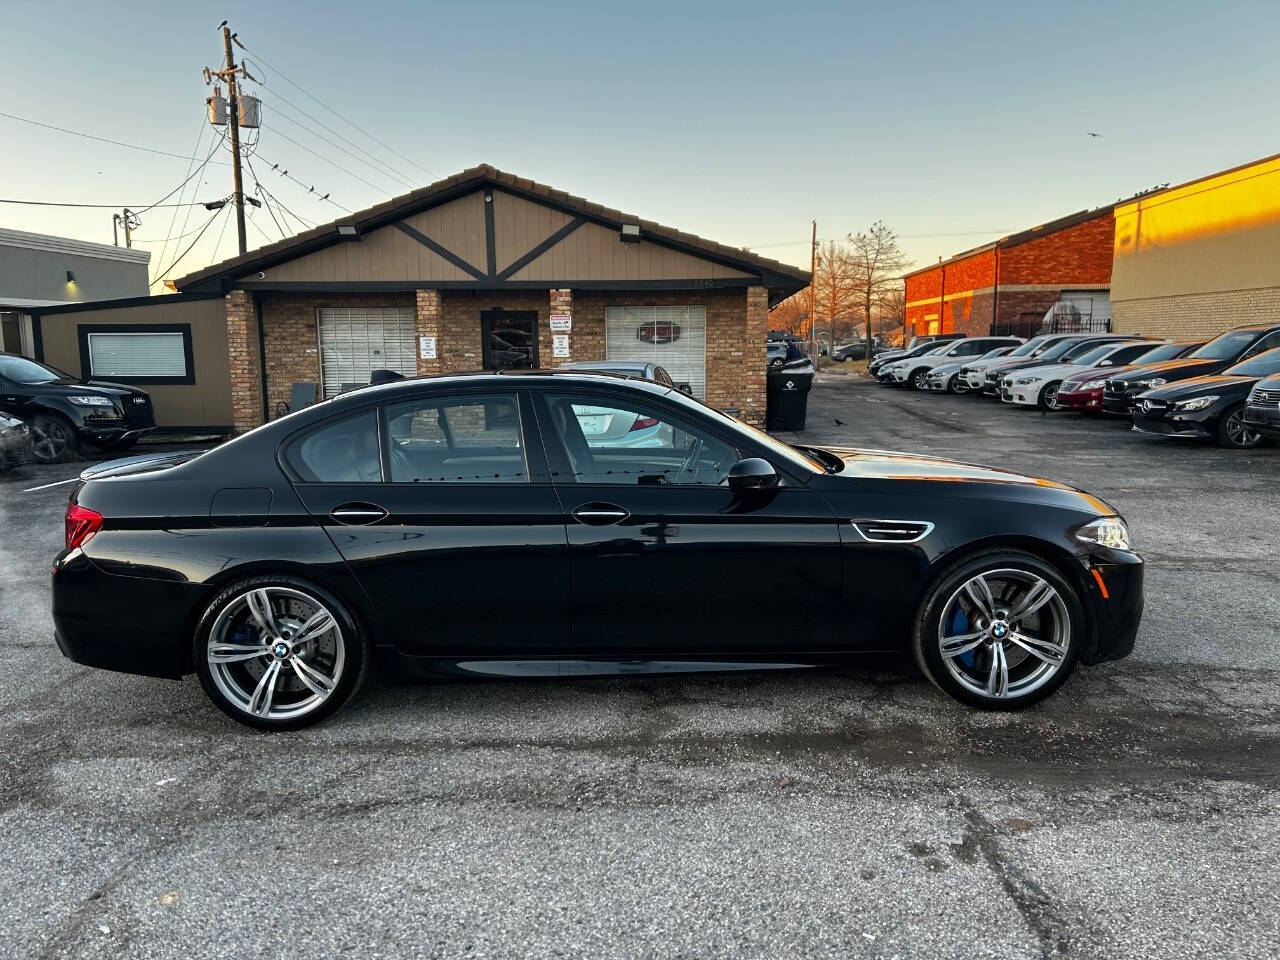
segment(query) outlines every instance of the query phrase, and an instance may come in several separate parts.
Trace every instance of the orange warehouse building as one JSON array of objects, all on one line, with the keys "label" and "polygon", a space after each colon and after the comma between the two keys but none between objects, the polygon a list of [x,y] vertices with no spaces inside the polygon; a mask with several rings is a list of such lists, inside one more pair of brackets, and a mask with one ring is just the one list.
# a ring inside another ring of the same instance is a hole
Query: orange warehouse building
[{"label": "orange warehouse building", "polygon": [[1110,291],[1115,225],[1112,205],[1077,213],[1006,237],[905,276],[905,339],[918,335],[959,332],[971,335],[1012,334],[1024,336],[1039,331],[1047,313],[1056,306],[1057,329],[1108,330],[1111,322]]}]

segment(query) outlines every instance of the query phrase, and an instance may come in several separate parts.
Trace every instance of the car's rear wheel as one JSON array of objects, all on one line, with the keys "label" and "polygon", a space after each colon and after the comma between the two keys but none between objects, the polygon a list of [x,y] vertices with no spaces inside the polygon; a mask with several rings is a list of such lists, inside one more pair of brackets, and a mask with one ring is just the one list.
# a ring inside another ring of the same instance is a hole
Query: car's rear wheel
[{"label": "car's rear wheel", "polygon": [[64,418],[55,414],[41,414],[33,418],[30,423],[33,458],[39,463],[56,463],[77,459],[79,444],[74,427]]},{"label": "car's rear wheel", "polygon": [[1217,441],[1220,446],[1237,449],[1250,449],[1258,446],[1263,439],[1261,435],[1250,428],[1244,420],[1245,409],[1243,404],[1230,409],[1219,418],[1217,430]]},{"label": "car's rear wheel", "polygon": [[351,613],[339,599],[316,585],[288,576],[264,576],[241,581],[221,592],[207,608],[194,638],[193,663],[206,693],[221,710],[242,723],[263,729],[282,730],[306,727],[331,714],[350,698],[367,672],[370,648]]},{"label": "car's rear wheel", "polygon": [[961,702],[986,709],[1003,710],[1018,709],[1039,702],[1059,687],[1074,668],[1084,636],[1084,613],[1076,590],[1055,568],[1034,555],[1016,550],[993,550],[966,559],[949,568],[929,590],[917,618],[912,643],[913,654],[922,671],[934,684]]}]

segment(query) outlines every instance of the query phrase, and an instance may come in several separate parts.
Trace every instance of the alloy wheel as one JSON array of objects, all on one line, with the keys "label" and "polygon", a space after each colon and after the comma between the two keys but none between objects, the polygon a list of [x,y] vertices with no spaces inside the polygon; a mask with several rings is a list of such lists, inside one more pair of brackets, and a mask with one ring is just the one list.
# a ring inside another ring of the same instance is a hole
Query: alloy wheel
[{"label": "alloy wheel", "polygon": [[1051,410],[1056,409],[1057,405],[1056,399],[1059,387],[1058,383],[1051,383],[1044,388],[1043,397],[1043,403],[1046,408]]},{"label": "alloy wheel", "polygon": [[948,600],[939,621],[938,648],[943,662],[951,677],[971,693],[991,699],[1016,699],[1029,695],[1050,681],[1066,662],[1071,636],[1071,621],[1065,602],[1051,583],[1030,571],[1010,567],[982,572],[963,583]]},{"label": "alloy wheel", "polygon": [[65,427],[58,420],[48,419],[31,425],[31,430],[33,443],[32,447],[35,458],[43,462],[55,462],[66,452],[69,440]]},{"label": "alloy wheel", "polygon": [[1246,448],[1257,446],[1262,437],[1254,431],[1244,422],[1244,409],[1237,409],[1229,414],[1224,424],[1224,432],[1230,444],[1235,447]]},{"label": "alloy wheel", "polygon": [[213,682],[226,701],[248,715],[265,720],[292,720],[310,713],[326,702],[340,683],[346,663],[345,646],[338,620],[321,601],[300,590],[281,586],[251,588],[231,601],[220,612],[208,636],[206,659]]}]

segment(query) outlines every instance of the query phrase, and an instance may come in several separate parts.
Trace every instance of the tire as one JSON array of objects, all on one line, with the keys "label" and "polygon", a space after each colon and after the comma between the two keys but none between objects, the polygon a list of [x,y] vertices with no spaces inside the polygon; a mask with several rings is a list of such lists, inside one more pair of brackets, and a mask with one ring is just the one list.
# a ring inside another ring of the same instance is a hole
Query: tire
[{"label": "tire", "polygon": [[1042,389],[1038,401],[1038,406],[1044,410],[1052,410],[1057,409],[1056,404],[1056,397],[1061,381],[1057,381],[1046,384]]},{"label": "tire", "polygon": [[[193,637],[192,656],[196,673],[207,695],[219,709],[242,724],[264,730],[292,730],[310,726],[329,716],[353,696],[369,671],[371,644],[346,605],[326,589],[296,577],[266,575],[242,580],[221,591],[208,606]],[[249,597],[261,598],[265,594],[277,632],[275,642],[269,641],[249,603]],[[317,620],[317,632],[303,646],[301,655],[291,649],[290,636],[301,636],[305,623],[326,610],[332,621]],[[210,651],[223,644],[228,662],[211,663]],[[270,695],[258,698],[265,681]],[[254,657],[249,648],[261,647],[262,653]],[[273,678],[267,681],[266,672],[273,671]],[[280,645],[282,652],[271,652]]]},{"label": "tire", "polygon": [[[1013,549],[993,549],[960,560],[943,571],[925,595],[913,628],[911,650],[918,667],[934,685],[962,703],[986,710],[1017,710],[1042,701],[1062,685],[1075,667],[1085,637],[1086,619],[1077,590],[1053,566],[1031,553]],[[1053,596],[1031,615],[1015,620],[1013,615],[985,624],[964,587],[980,576],[985,577],[996,605],[995,613],[1014,613],[1026,595],[1015,592],[1019,585],[1028,592],[1040,591],[1040,583],[1052,589]],[[1042,652],[1033,656],[1024,645],[1009,638],[1018,635]],[[960,648],[945,657],[942,649],[945,637]],[[1004,626],[1003,643],[994,639],[999,624]],[[997,679],[1003,675],[1004,692],[1000,694]],[[998,670],[997,657],[1005,663],[1004,671]],[[990,693],[994,681],[998,692]]]},{"label": "tire", "polygon": [[1216,433],[1216,441],[1219,446],[1231,449],[1251,449],[1260,445],[1263,439],[1261,435],[1251,429],[1243,422],[1244,404],[1239,404],[1226,411],[1219,417]]},{"label": "tire", "polygon": [[918,368],[909,375],[907,382],[914,389],[920,391],[924,390],[924,383],[928,371],[924,368]]},{"label": "tire", "polygon": [[75,430],[70,421],[58,414],[39,414],[30,421],[33,447],[32,452],[33,460],[39,463],[57,463],[77,460],[79,456],[79,441]]},{"label": "tire", "polygon": [[945,392],[952,394],[961,395],[967,393],[969,389],[966,381],[960,379],[958,374],[954,374],[946,381]]}]

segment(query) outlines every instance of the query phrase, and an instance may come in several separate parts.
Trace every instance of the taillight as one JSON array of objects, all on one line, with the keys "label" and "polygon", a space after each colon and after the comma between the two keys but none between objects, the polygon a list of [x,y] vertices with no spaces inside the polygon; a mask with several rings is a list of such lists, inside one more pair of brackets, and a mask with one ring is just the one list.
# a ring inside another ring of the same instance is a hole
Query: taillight
[{"label": "taillight", "polygon": [[658,425],[660,421],[656,418],[650,417],[637,417],[628,431],[633,431],[650,428]]},{"label": "taillight", "polygon": [[68,506],[65,517],[65,541],[66,549],[70,550],[81,546],[100,530],[104,519],[100,513],[72,502]]}]

